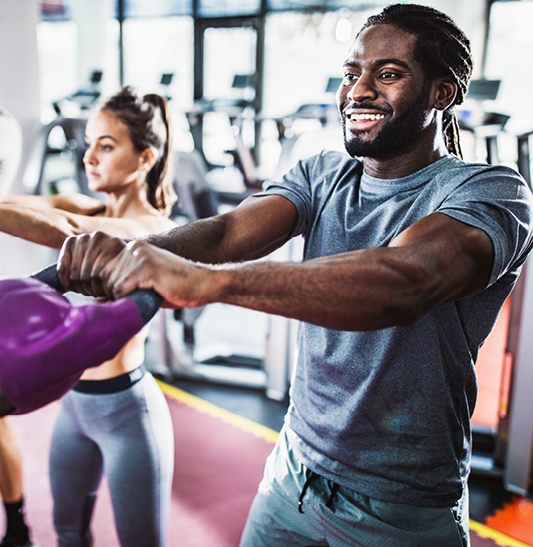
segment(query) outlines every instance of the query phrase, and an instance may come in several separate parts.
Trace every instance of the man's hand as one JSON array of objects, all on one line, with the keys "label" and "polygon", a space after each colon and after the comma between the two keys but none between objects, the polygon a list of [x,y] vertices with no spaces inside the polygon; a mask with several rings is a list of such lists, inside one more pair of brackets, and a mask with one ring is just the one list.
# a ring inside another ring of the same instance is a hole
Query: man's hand
[{"label": "man's hand", "polygon": [[140,288],[151,288],[162,296],[165,307],[196,307],[209,302],[208,294],[216,294],[215,286],[213,282],[214,272],[210,266],[199,264],[182,258],[169,252],[139,241],[128,242],[101,232],[69,238],[65,241],[60,254],[58,271],[59,279],[65,290],[72,290],[83,294],[114,299],[122,297]]},{"label": "man's hand", "polygon": [[103,278],[106,294],[112,294],[114,298],[120,298],[137,289],[153,289],[164,298],[164,307],[196,307],[212,302],[218,293],[214,282],[216,277],[216,268],[211,266],[192,262],[167,251],[139,241],[131,241],[124,248],[113,263],[111,270],[106,266]]},{"label": "man's hand", "polygon": [[58,261],[58,275],[61,283],[66,291],[74,291],[86,295],[112,297],[112,293],[106,288],[105,281],[114,267],[119,254],[126,246],[126,241],[119,238],[110,236],[102,232],[92,232],[94,233],[67,238],[62,246]]}]

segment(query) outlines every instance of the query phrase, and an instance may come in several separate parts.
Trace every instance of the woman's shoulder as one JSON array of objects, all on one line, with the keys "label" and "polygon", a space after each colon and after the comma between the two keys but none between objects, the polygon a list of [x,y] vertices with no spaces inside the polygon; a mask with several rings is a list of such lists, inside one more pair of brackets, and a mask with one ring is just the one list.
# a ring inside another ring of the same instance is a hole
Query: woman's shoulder
[{"label": "woman's shoulder", "polygon": [[170,219],[162,215],[158,214],[144,214],[137,218],[150,233],[159,233],[164,232],[177,227],[176,223]]}]

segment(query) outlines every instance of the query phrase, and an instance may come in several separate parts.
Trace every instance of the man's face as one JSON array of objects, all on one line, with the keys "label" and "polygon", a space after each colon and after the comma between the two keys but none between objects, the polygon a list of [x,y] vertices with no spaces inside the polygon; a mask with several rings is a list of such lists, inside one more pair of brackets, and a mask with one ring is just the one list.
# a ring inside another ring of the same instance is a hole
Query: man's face
[{"label": "man's face", "polygon": [[422,68],[413,55],[416,37],[391,24],[372,26],[364,30],[354,42],[344,66],[344,77],[337,93],[337,101],[343,127],[346,151],[352,156],[387,159],[415,148],[430,120],[429,97],[432,83],[426,79]]}]

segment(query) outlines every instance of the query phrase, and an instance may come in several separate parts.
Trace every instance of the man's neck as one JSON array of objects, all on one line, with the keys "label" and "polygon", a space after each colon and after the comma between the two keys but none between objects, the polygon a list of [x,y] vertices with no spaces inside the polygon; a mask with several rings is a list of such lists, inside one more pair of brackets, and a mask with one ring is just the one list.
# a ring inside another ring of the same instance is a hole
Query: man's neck
[{"label": "man's neck", "polygon": [[437,131],[433,128],[429,127],[417,142],[411,146],[408,150],[399,151],[388,156],[383,156],[378,158],[372,157],[363,157],[362,159],[364,170],[367,174],[376,178],[387,179],[398,179],[413,174],[449,154],[440,129],[437,125]]},{"label": "man's neck", "polygon": [[405,155],[384,160],[366,157],[362,158],[364,170],[370,176],[383,179],[398,179],[412,174],[424,168],[447,155],[447,152],[436,152],[431,155],[425,155],[421,157],[409,157]]}]

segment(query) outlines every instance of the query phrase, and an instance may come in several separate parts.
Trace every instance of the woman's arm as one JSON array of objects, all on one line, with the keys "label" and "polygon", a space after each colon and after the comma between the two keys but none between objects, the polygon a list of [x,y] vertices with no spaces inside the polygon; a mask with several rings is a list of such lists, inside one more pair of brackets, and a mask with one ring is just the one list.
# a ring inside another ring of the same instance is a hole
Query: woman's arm
[{"label": "woman's arm", "polygon": [[15,204],[11,205],[0,203],[0,231],[35,243],[54,248],[59,249],[67,237],[92,232],[96,230],[102,231],[110,235],[123,238],[140,237],[149,234],[168,230],[176,225],[171,221],[162,217],[148,214],[130,218],[113,218],[101,216],[88,216],[50,207],[44,207],[34,208]]},{"label": "woman's arm", "polygon": [[50,207],[84,215],[93,215],[106,209],[103,202],[99,200],[81,193],[74,194],[49,196],[25,195],[12,195],[0,196],[0,205],[16,205],[35,208]]}]

